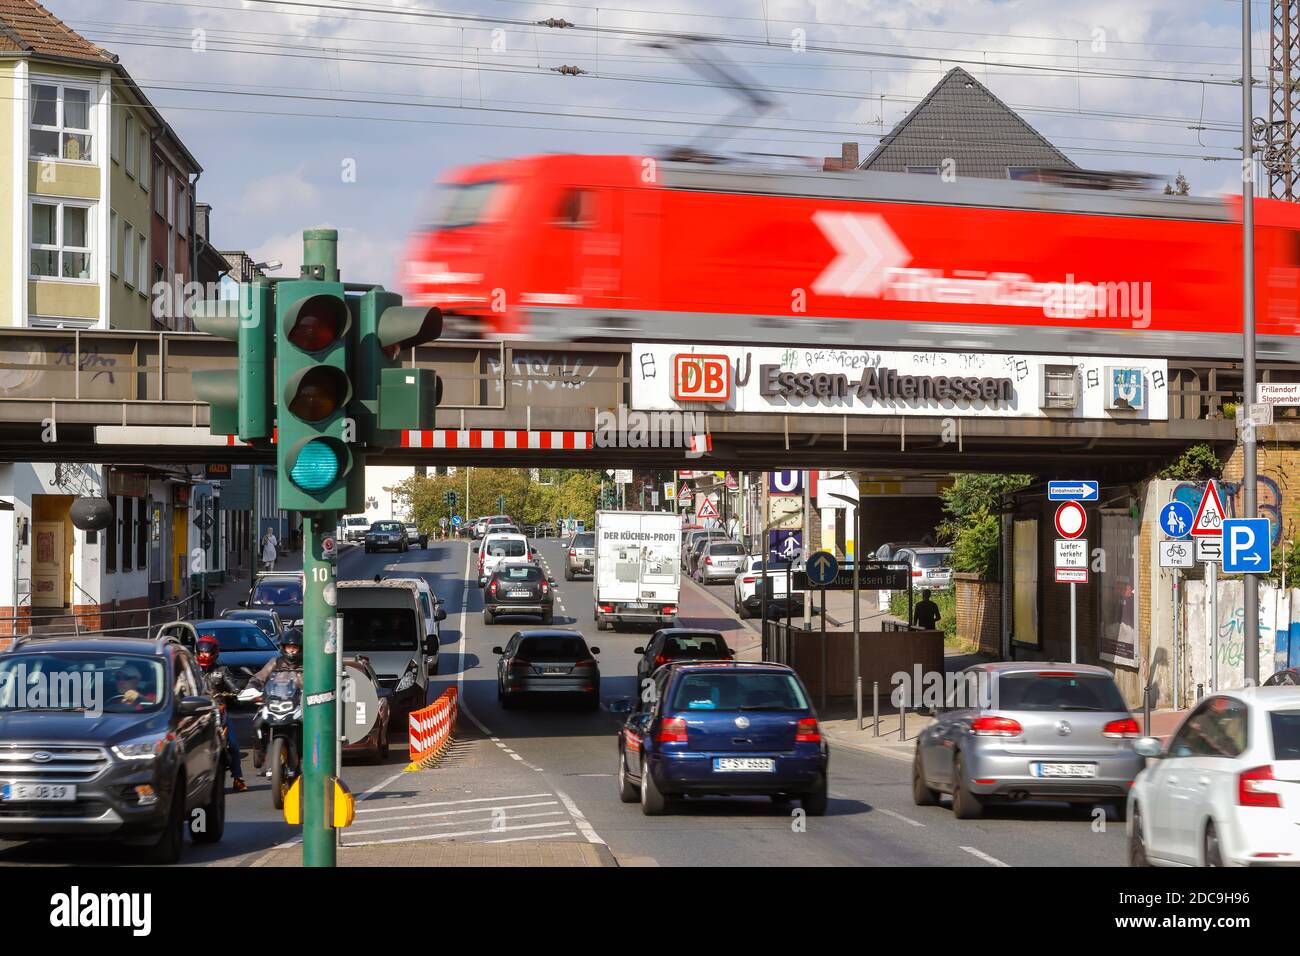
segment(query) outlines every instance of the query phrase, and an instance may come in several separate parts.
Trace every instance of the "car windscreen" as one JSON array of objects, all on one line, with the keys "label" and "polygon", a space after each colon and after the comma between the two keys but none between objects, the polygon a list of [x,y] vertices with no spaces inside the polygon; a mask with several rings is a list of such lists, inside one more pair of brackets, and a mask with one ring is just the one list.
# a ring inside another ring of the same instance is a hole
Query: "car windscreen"
[{"label": "car windscreen", "polygon": [[487,552],[490,557],[521,557],[526,555],[527,549],[524,541],[517,540],[501,540],[489,542]]},{"label": "car windscreen", "polygon": [[0,659],[0,712],[19,710],[61,710],[116,713],[133,713],[156,710],[166,697],[163,663],[155,658],[90,651],[63,651],[7,655]]},{"label": "car windscreen", "polygon": [[411,608],[343,608],[340,613],[343,619],[343,646],[348,654],[364,654],[370,652],[397,651],[416,652],[418,648],[416,616]]},{"label": "car windscreen", "polygon": [[573,661],[587,659],[589,655],[585,643],[581,638],[558,635],[524,637],[521,641],[515,655],[527,661]]},{"label": "car windscreen", "polygon": [[1106,675],[1058,673],[1022,672],[1002,674],[998,682],[996,707],[1001,710],[1033,712],[1068,711],[1127,712],[1127,707],[1113,679]]},{"label": "car windscreen", "polygon": [[746,552],[741,545],[728,543],[715,543],[709,547],[708,553],[712,556],[737,556],[742,555]]},{"label": "car windscreen", "polygon": [[281,582],[263,582],[258,584],[254,592],[253,604],[276,606],[281,605],[302,605],[302,583],[295,581],[283,581]]},{"label": "car windscreen", "polygon": [[386,532],[400,532],[403,527],[400,523],[394,522],[376,522],[371,527],[371,531]]},{"label": "car windscreen", "polygon": [[277,647],[255,623],[237,623],[219,624],[215,622],[196,626],[197,638],[215,637],[222,652],[256,651],[277,651]]},{"label": "car windscreen", "polygon": [[475,225],[483,221],[488,205],[499,192],[502,184],[494,181],[449,185],[445,187],[445,194],[441,212],[433,228],[438,229],[452,229]]},{"label": "car windscreen", "polygon": [[1276,711],[1269,714],[1273,748],[1273,758],[1278,761],[1291,760],[1300,760],[1300,710],[1294,711]]},{"label": "car windscreen", "polygon": [[797,680],[791,674],[771,672],[747,672],[736,670],[720,670],[685,674],[680,677],[672,697],[672,709],[676,711],[699,710],[725,710],[801,711],[808,709],[808,702]]},{"label": "car windscreen", "polygon": [[516,582],[535,583],[542,579],[542,574],[539,568],[528,565],[509,565],[495,572],[495,578],[506,583]]},{"label": "car windscreen", "polygon": [[571,548],[593,548],[595,540],[595,533],[577,533],[571,544]]},{"label": "car windscreen", "polygon": [[913,555],[913,566],[923,568],[935,568],[948,567],[950,562],[950,554],[946,552],[921,552]]},{"label": "car windscreen", "polygon": [[675,635],[665,639],[662,654],[669,658],[704,657],[721,658],[728,653],[725,643],[720,635],[703,634],[699,635]]}]

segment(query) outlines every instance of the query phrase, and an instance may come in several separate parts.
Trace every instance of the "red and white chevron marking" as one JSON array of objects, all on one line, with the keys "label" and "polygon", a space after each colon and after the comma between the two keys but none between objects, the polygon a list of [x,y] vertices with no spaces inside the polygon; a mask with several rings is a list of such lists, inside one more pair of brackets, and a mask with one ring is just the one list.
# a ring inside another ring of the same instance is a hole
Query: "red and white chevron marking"
[{"label": "red and white chevron marking", "polygon": [[410,759],[413,765],[438,752],[448,742],[454,726],[457,711],[456,688],[447,689],[433,704],[412,712],[409,717],[408,731]]},{"label": "red and white chevron marking", "polygon": [[438,429],[434,430],[406,430],[402,436],[402,448],[485,449],[590,450],[593,446],[593,433],[588,431],[538,431],[516,430],[453,430]]}]

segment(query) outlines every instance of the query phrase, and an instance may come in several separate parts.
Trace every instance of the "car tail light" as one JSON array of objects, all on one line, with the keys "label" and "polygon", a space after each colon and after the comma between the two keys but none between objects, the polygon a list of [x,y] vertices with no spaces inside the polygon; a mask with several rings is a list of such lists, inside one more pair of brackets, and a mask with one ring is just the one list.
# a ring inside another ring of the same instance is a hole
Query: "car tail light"
[{"label": "car tail light", "polygon": [[1022,732],[1022,725],[1017,721],[1010,718],[998,716],[975,717],[970,726],[971,733],[982,736],[993,736],[1010,737],[1019,736]]},{"label": "car tail light", "polygon": [[611,605],[600,605],[598,609],[599,609],[600,613],[613,613],[613,609]]},{"label": "car tail light", "polygon": [[747,576],[742,579],[742,583],[748,584],[752,584],[757,582],[757,578],[753,576]]},{"label": "car tail light", "polygon": [[664,655],[661,654],[656,656],[655,661],[655,666],[660,666],[664,664],[669,659]]},{"label": "car tail light", "polygon": [[820,730],[816,719],[810,717],[800,719],[797,726],[796,737],[796,742],[810,743],[821,742],[821,737]]},{"label": "car tail light", "polygon": [[662,613],[669,614],[676,614],[678,610],[676,606],[670,606],[665,606]]},{"label": "car tail light", "polygon": [[511,661],[510,668],[519,668],[523,669],[532,667],[532,662],[522,659],[516,658]]},{"label": "car tail light", "polygon": [[918,569],[914,569],[912,572],[912,577],[922,577],[922,571]]},{"label": "car tail light", "polygon": [[597,666],[594,659],[578,660],[573,666],[575,670],[578,669],[591,669]]},{"label": "car tail light", "polygon": [[491,594],[495,596],[497,591],[498,583],[494,578],[490,583],[489,590]]},{"label": "car tail light", "polygon": [[1137,738],[1142,736],[1141,730],[1136,720],[1130,717],[1109,722],[1105,725],[1102,732],[1104,737],[1113,738]]},{"label": "car tail light", "polygon": [[1055,677],[1071,678],[1077,676],[1077,673],[1061,671],[1059,672],[1037,672],[1035,676],[1046,678],[1057,678]]},{"label": "car tail light", "polygon": [[657,742],[668,743],[688,743],[688,735],[686,723],[683,718],[666,718],[661,722],[660,729],[656,737]]},{"label": "car tail light", "polygon": [[576,557],[577,553],[576,549],[570,549],[568,553],[569,557]]},{"label": "car tail light", "polygon": [[1275,779],[1271,765],[1264,765],[1241,772],[1238,776],[1238,805],[1259,808],[1282,808],[1280,795],[1273,786]]},{"label": "car tail light", "polygon": [[713,562],[710,556],[706,556],[705,559],[705,564],[711,566]]},{"label": "car tail light", "polygon": [[543,595],[549,593],[549,583],[543,580],[541,583],[541,591]]}]

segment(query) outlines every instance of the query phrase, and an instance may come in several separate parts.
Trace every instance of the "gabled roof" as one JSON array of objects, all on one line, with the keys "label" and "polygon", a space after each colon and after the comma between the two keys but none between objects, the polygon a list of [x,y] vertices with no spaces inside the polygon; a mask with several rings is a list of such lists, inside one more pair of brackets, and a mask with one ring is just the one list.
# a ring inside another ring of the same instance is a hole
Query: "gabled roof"
[{"label": "gabled roof", "polygon": [[117,57],[81,36],[34,0],[0,0],[0,52],[22,52],[46,56],[84,60],[100,64],[116,63]]},{"label": "gabled roof", "polygon": [[1007,166],[1047,168],[1077,168],[1075,164],[969,73],[959,67],[950,70],[916,107],[886,135],[859,168],[880,171],[906,172],[907,167],[939,167],[948,159],[954,160],[958,177],[1007,179]]}]

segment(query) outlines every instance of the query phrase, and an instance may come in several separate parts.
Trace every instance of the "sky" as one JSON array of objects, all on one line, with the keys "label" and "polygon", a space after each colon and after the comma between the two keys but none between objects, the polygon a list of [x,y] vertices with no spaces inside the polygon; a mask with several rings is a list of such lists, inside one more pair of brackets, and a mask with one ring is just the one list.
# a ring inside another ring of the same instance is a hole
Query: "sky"
[{"label": "sky", "polygon": [[[782,157],[838,156],[841,142],[857,141],[864,156],[952,66],[962,65],[1082,167],[1150,172],[1167,181],[1183,171],[1196,195],[1239,192],[1241,0],[1018,0],[613,0],[546,3],[506,0],[46,0],[46,5],[72,28],[115,53],[204,167],[197,196],[213,206],[212,239],[218,247],[285,262],[279,275],[294,274],[301,259],[301,229],[325,225],[339,228],[342,277],[400,289],[401,256],[409,236],[435,209],[437,180],[455,166],[504,157],[555,152],[652,154],[693,140],[717,120],[737,124],[726,151]],[[705,36],[704,60],[729,63],[774,100],[774,107],[756,117],[738,96],[703,79],[661,46],[666,35]],[[1255,2],[1254,76],[1266,76],[1268,4]],[[1262,86],[1255,96],[1255,115],[1268,108]],[[558,67],[578,67],[581,75],[561,75]],[[545,19],[572,26],[536,26]]]}]

